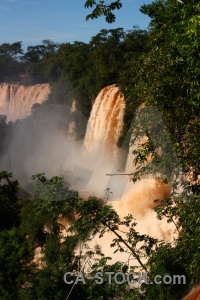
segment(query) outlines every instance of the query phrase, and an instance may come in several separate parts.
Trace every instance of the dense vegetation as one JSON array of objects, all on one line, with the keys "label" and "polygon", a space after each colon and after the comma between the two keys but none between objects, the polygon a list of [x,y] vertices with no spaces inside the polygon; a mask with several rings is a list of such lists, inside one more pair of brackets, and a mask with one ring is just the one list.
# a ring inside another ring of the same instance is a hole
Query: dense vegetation
[{"label": "dense vegetation", "polygon": [[[108,84],[119,83],[126,97],[125,128],[118,145],[124,145],[128,131],[134,130],[135,139],[146,134],[150,139],[138,149],[136,159],[141,165],[133,180],[138,180],[141,174],[152,173],[166,175],[163,180],[172,182],[172,194],[155,208],[158,218],[167,217],[168,221],[175,224],[178,234],[172,243],[159,242],[151,237],[137,232],[136,225],[131,215],[121,221],[113,208],[103,205],[105,200],[92,197],[85,201],[79,197],[78,192],[69,190],[62,178],[55,177],[47,181],[43,173],[33,177],[33,190],[31,195],[22,194],[17,182],[6,172],[1,172],[0,183],[1,218],[0,225],[0,299],[69,299],[117,299],[180,300],[193,285],[200,283],[200,256],[199,177],[200,160],[199,155],[199,105],[200,101],[199,80],[200,67],[199,36],[199,17],[200,5],[198,0],[182,1],[170,0],[166,1],[158,0],[140,9],[152,18],[149,32],[134,29],[127,33],[120,28],[113,30],[102,30],[88,44],[76,42],[59,45],[45,40],[42,45],[28,48],[24,55],[21,49],[21,43],[5,44],[0,46],[1,81],[20,81],[27,84],[34,82],[50,82],[54,88],[49,102],[70,103],[74,97],[79,101],[79,108],[87,117],[94,98],[101,88]],[[104,257],[99,248],[78,255],[75,251],[76,246],[86,244],[89,237],[96,233],[104,234],[106,230],[114,232],[116,238],[112,243],[122,252],[128,250],[138,262],[142,272],[149,271],[148,280],[151,281],[155,275],[186,275],[186,285],[160,284],[142,284],[140,288],[127,290],[125,284],[108,283],[108,277],[101,286],[86,278],[86,284],[79,283],[73,286],[65,284],[63,278],[65,272],[84,270],[85,262],[90,262],[94,254],[100,257],[92,267],[91,275],[99,270],[128,273],[128,266],[124,263],[109,264],[109,258]],[[110,13],[122,1],[115,1],[113,6],[97,6],[92,17]],[[39,268],[32,262],[34,249],[39,246],[43,249],[43,267]],[[135,127],[131,129],[133,114],[141,103],[145,103],[146,107],[140,114],[135,123]],[[0,127],[2,144],[9,130],[2,116]],[[65,216],[69,222],[65,228],[74,235],[63,236],[61,221]],[[177,179],[180,183],[180,164],[184,175],[188,178],[181,181],[182,189],[177,192]],[[153,110],[148,108],[157,106],[165,126]],[[122,238],[119,229],[127,225],[127,235]],[[144,164],[146,156],[152,152],[151,164]],[[27,72],[30,77],[23,79],[18,75],[22,72]],[[158,155],[156,150],[160,145],[164,152]],[[87,1],[86,5],[96,5],[95,1]]]},{"label": "dense vegetation", "polygon": [[78,109],[88,118],[91,109],[92,103],[101,89],[107,85],[119,82],[129,76],[130,68],[130,63],[145,50],[147,38],[147,31],[136,28],[126,32],[121,28],[108,30],[103,29],[95,36],[93,36],[88,44],[76,41],[72,44],[68,43],[60,44],[56,44],[49,40],[43,40],[41,45],[27,47],[27,52],[23,53],[21,41],[11,44],[2,44],[0,47],[0,82],[11,82],[16,81],[25,84],[44,83],[49,82],[52,87],[52,91],[49,102],[71,104],[73,99],[77,99]]}]

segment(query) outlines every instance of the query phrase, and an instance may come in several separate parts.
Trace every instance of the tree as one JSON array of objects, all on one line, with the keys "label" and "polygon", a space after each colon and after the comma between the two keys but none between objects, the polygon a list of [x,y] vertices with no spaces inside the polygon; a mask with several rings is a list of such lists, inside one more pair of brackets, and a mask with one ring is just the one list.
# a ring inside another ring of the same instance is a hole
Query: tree
[{"label": "tree", "polygon": [[16,296],[19,295],[23,284],[25,284],[29,275],[28,266],[32,258],[28,243],[25,237],[20,230],[20,216],[21,204],[18,198],[19,185],[16,180],[13,181],[10,173],[4,172],[0,172],[0,212],[1,216],[0,221],[0,297],[5,300],[12,299],[16,299]]},{"label": "tree", "polygon": [[17,180],[13,181],[10,179],[12,178],[11,174],[5,171],[0,173],[0,216],[1,214],[0,223],[0,230],[4,230],[11,229],[18,226],[19,225],[20,215],[20,207],[18,199],[18,194],[19,188]]},{"label": "tree", "polygon": [[[90,197],[85,201],[79,197],[78,192],[69,190],[62,177],[54,177],[48,180],[43,173],[34,176],[32,194],[20,199],[18,193],[19,189],[17,181],[11,181],[11,174],[1,173],[0,197],[2,218],[0,224],[0,242],[1,246],[0,257],[0,277],[1,285],[0,294],[2,299],[63,299],[71,295],[71,299],[105,299],[119,297],[126,299],[150,299],[169,300],[180,299],[190,287],[200,281],[199,265],[200,261],[199,212],[199,185],[197,181],[199,172],[199,86],[198,82],[199,70],[199,38],[198,34],[199,18],[198,13],[199,5],[196,1],[180,3],[180,1],[157,1],[142,7],[142,11],[152,18],[149,34],[136,30],[126,33],[120,28],[113,30],[102,30],[87,44],[78,42],[56,46],[49,41],[30,50],[32,72],[38,75],[38,80],[52,80],[54,72],[61,73],[60,80],[69,81],[71,85],[75,82],[77,88],[74,94],[82,100],[84,90],[84,100],[90,108],[88,97],[95,94],[100,86],[116,80],[123,81],[124,94],[127,100],[125,119],[130,123],[139,104],[145,103],[146,107],[136,123],[133,142],[139,137],[146,135],[149,139],[137,149],[135,162],[140,165],[133,179],[138,180],[141,175],[150,173],[157,177],[160,169],[168,175],[168,167],[174,164],[176,172],[171,175],[177,175],[178,170],[170,151],[158,155],[156,148],[162,144],[162,150],[168,150],[170,140],[183,167],[184,173],[192,172],[191,181],[186,180],[177,193],[177,183],[172,185],[172,195],[155,207],[158,219],[166,218],[168,222],[173,222],[178,233],[172,244],[156,240],[149,236],[137,232],[134,217],[129,215],[121,220],[116,212],[101,199]],[[110,246],[121,252],[128,251],[138,263],[143,271],[149,271],[148,280],[152,281],[155,275],[185,275],[187,284],[178,286],[162,284],[158,285],[142,283],[141,288],[128,291],[126,283],[120,286],[112,281],[110,286],[105,276],[103,284],[97,286],[94,280],[90,281],[83,265],[87,258],[91,264],[89,275],[94,275],[96,271],[119,271],[126,275],[129,270],[127,263],[119,262],[111,265],[109,257],[104,257],[99,247],[77,255],[76,248],[78,244],[85,244],[96,234],[103,236],[108,231],[116,235]],[[65,271],[75,271],[72,280],[80,269],[86,276],[86,285],[65,285],[63,279]],[[43,257],[41,270],[30,261],[37,246],[41,247]],[[148,108],[153,105],[158,107],[165,126],[158,122],[157,115],[147,119]],[[104,2],[86,1],[89,6],[99,5],[96,14],[103,13],[110,15]],[[146,156],[152,154],[152,164],[146,164]],[[156,135],[156,129],[162,131],[162,135]],[[61,102],[64,94],[59,91]],[[5,121],[3,118],[2,127],[4,132]],[[162,180],[171,180],[170,175]],[[120,233],[125,227],[127,232]],[[131,76],[125,77],[127,71]],[[155,131],[152,123],[156,124]],[[91,263],[95,257],[95,264]],[[112,16],[107,19],[112,20]]]},{"label": "tree", "polygon": [[[196,151],[191,155],[191,148],[196,149],[197,145],[195,133],[198,129],[198,123],[200,107],[199,106],[199,84],[198,79],[200,66],[198,57],[199,49],[199,38],[196,32],[198,26],[198,1],[194,1],[192,7],[190,2],[183,5],[176,1],[169,2],[167,1],[159,1],[142,7],[143,12],[149,14],[152,19],[151,25],[150,46],[150,51],[139,60],[137,65],[132,67],[132,82],[128,87],[130,99],[133,99],[138,104],[139,98],[147,105],[157,106],[160,110],[165,124],[170,133],[172,141],[183,166],[185,171],[188,173],[191,167],[193,169],[194,181],[199,173],[199,159],[196,155]],[[129,105],[134,105],[132,100],[130,100]],[[193,144],[189,145],[187,139]],[[191,25],[193,29],[190,31]]]},{"label": "tree", "polygon": [[9,57],[17,59],[18,57],[20,57],[18,56],[23,54],[22,46],[22,42],[16,42],[12,44],[6,43],[2,44],[0,47],[0,56],[9,56]]},{"label": "tree", "polygon": [[96,6],[92,13],[87,16],[86,19],[87,20],[91,18],[92,19],[100,17],[98,16],[104,15],[108,23],[112,23],[115,22],[115,16],[112,11],[116,9],[120,9],[122,6],[122,4],[120,0],[112,2],[108,5],[106,5],[104,0],[99,0],[99,3],[95,3],[97,2],[92,0],[87,0],[85,3],[85,8]]},{"label": "tree", "polygon": [[22,55],[23,53],[22,46],[22,42],[16,42],[12,44],[7,43],[3,43],[0,47],[0,82],[9,81],[19,80],[20,76],[20,73],[23,73],[25,69],[25,65],[21,62]]},{"label": "tree", "polygon": [[[39,245],[42,247],[43,258],[42,259],[42,269],[35,270],[28,283],[32,285],[29,291],[31,300],[31,294],[38,298],[47,299],[62,299],[70,293],[72,298],[77,299],[99,299],[100,294],[104,300],[105,299],[127,293],[126,284],[120,286],[113,281],[111,285],[108,282],[108,278],[104,277],[104,284],[97,289],[92,281],[86,278],[86,285],[79,284],[74,286],[69,285],[65,285],[62,279],[65,272],[75,272],[82,271],[85,277],[87,278],[88,272],[84,267],[86,260],[89,259],[92,266],[89,275],[95,275],[96,271],[101,271],[105,272],[109,271],[116,272],[121,271],[126,274],[128,267],[123,263],[117,263],[110,266],[107,262],[111,259],[104,257],[99,248],[89,250],[79,255],[75,254],[75,248],[79,243],[87,244],[87,241],[96,234],[102,236],[108,231],[113,232],[116,237],[113,241],[112,247],[116,247],[115,251],[128,251],[139,262],[141,269],[146,270],[145,264],[142,263],[141,258],[146,255],[151,256],[152,251],[156,243],[154,239],[145,235],[140,235],[135,229],[136,224],[131,215],[121,221],[118,215],[110,206],[104,205],[102,200],[94,197],[91,197],[86,201],[78,197],[78,193],[65,187],[63,179],[55,176],[48,181],[43,173],[32,177],[35,181],[31,201],[26,202],[22,210],[22,227],[23,231],[28,237],[28,241],[35,247]],[[130,229],[125,237],[121,236],[120,229],[124,226]],[[100,259],[95,258],[95,264],[92,265],[92,257],[95,255],[100,255]],[[67,220],[67,226],[62,226],[63,220]],[[74,274],[69,280],[74,279]]]},{"label": "tree", "polygon": [[26,283],[30,274],[28,265],[32,257],[29,251],[29,246],[27,241],[24,237],[19,230],[19,228],[14,227],[9,230],[4,230],[0,231],[0,296],[2,300],[8,300],[19,299],[18,297],[22,290],[23,290],[22,286]]},{"label": "tree", "polygon": [[7,117],[4,115],[0,115],[0,142],[1,146],[0,155],[2,155],[3,154],[5,145],[8,128],[7,123],[6,125],[6,121]]},{"label": "tree", "polygon": [[[199,1],[173,1],[156,1],[151,4],[142,6],[141,11],[146,14],[152,19],[148,36],[148,44],[147,51],[137,58],[132,65],[131,78],[123,88],[124,95],[127,100],[125,119],[130,126],[134,112],[139,105],[143,103],[147,106],[156,106],[159,110],[165,125],[165,129],[169,132],[171,141],[177,156],[180,160],[185,178],[182,185],[183,192],[177,191],[177,185],[173,186],[173,192],[169,198],[164,200],[155,208],[159,220],[166,216],[169,222],[174,222],[179,234],[172,244],[161,244],[149,259],[147,264],[151,274],[174,274],[177,270],[187,277],[187,286],[179,288],[162,284],[158,286],[154,285],[143,285],[144,294],[147,299],[153,299],[159,295],[159,299],[179,299],[185,294],[187,289],[200,281],[198,266],[200,257],[197,250],[200,245],[197,241],[199,216],[199,185],[200,161],[196,151],[200,146],[197,136],[199,129],[199,72],[200,68],[199,61]],[[164,142],[156,136],[153,142],[149,134],[152,129],[152,125],[147,123],[144,117],[138,121],[138,125],[135,129],[133,143],[142,135],[147,135],[148,139],[135,153],[136,157],[136,162],[140,162],[140,168],[133,180],[137,180],[144,173],[152,172],[152,168],[145,161],[148,154],[153,154],[153,168],[159,167],[160,157],[156,153],[156,147]],[[173,157],[161,155],[163,159],[162,166],[167,172],[167,165],[172,163]],[[93,18],[100,16],[100,12],[94,12]],[[96,2],[90,1],[91,6],[97,6]],[[124,133],[127,134],[127,128]],[[145,123],[147,126],[142,127]]]}]

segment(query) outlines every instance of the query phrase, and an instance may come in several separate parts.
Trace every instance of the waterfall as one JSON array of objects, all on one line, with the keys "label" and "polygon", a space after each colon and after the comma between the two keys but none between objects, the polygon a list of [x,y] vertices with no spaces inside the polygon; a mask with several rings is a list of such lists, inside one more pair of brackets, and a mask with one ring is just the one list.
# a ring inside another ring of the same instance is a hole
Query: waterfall
[{"label": "waterfall", "polygon": [[[123,175],[107,177],[107,185],[105,185],[105,174],[107,173],[107,169],[110,168],[111,172],[117,173],[116,168],[116,161],[117,157],[115,154],[115,160],[112,162],[111,158],[115,152],[116,154],[118,149],[116,144],[123,128],[123,119],[125,107],[125,103],[124,96],[120,94],[119,88],[115,85],[111,85],[101,90],[94,103],[93,106],[88,123],[87,130],[84,142],[84,152],[87,157],[96,157],[96,160],[104,161],[101,164],[101,168],[97,168],[96,175],[97,180],[90,185],[96,187],[99,185],[99,181],[104,183],[104,187],[109,187],[113,194],[112,194],[109,202],[116,210],[121,217],[131,214],[139,220],[138,230],[154,236],[158,238],[164,238],[169,241],[172,237],[173,227],[165,221],[159,221],[156,219],[156,215],[151,208],[155,206],[154,199],[162,200],[170,195],[170,187],[159,180],[152,178],[144,178],[135,183],[130,180],[130,176]],[[137,145],[143,141],[146,141],[147,137],[143,137],[137,144],[130,146],[125,168],[124,173],[129,173],[134,172],[135,168],[133,163],[134,157],[132,151],[137,148]],[[122,197],[118,198],[116,191],[117,189],[121,189],[123,193]],[[117,159],[121,159],[119,155]],[[101,239],[97,241],[101,243]]]},{"label": "waterfall", "polygon": [[[153,200],[166,198],[170,193],[170,189],[168,185],[164,184],[153,178],[147,178],[134,183],[130,181],[130,177],[125,175],[117,176],[107,176],[107,174],[117,173],[117,165],[119,160],[117,142],[123,129],[123,119],[125,107],[125,100],[119,89],[116,85],[111,85],[102,89],[94,102],[88,122],[84,142],[76,141],[73,137],[75,123],[70,127],[68,137],[61,128],[69,128],[70,113],[74,111],[76,106],[74,101],[71,109],[62,105],[49,105],[34,117],[27,118],[19,122],[12,137],[10,148],[10,162],[12,166],[12,171],[16,178],[21,179],[20,183],[26,189],[26,180],[32,175],[41,172],[45,172],[48,178],[55,175],[63,175],[69,183],[70,188],[79,190],[81,196],[93,196],[104,197],[106,189],[112,192],[109,196],[109,202],[117,211],[121,217],[131,213],[141,221],[139,223],[147,233],[153,233],[156,238],[164,235],[171,236],[170,225],[163,221],[159,223],[154,212],[150,209],[154,206]],[[41,84],[26,87],[18,84],[0,84],[0,114],[6,114],[9,121],[13,121],[24,118],[30,114],[33,104],[38,103],[43,103],[48,96],[50,89],[49,84]],[[134,171],[132,150],[131,147],[127,159],[126,168],[130,173]]]},{"label": "waterfall", "polygon": [[18,84],[14,84],[0,83],[0,114],[6,115],[8,121],[15,121],[18,119],[22,119],[26,117],[31,113],[31,109],[33,105],[37,103],[42,104],[47,98],[50,92],[50,88],[49,84],[38,84],[30,86],[25,86]]},{"label": "waterfall", "polygon": [[84,150],[87,155],[97,155],[100,151],[105,153],[108,151],[116,156],[117,146],[117,142],[120,136],[121,132],[123,128],[123,120],[124,110],[125,106],[124,97],[120,92],[118,87],[113,84],[102,89],[94,102],[90,117],[88,122],[86,134],[84,142]]},{"label": "waterfall", "polygon": [[[127,175],[116,176],[107,176],[107,174],[117,173],[117,165],[120,158],[117,142],[124,126],[123,119],[125,107],[125,99],[116,85],[111,85],[102,89],[94,102],[88,122],[84,142],[76,141],[74,135],[76,124],[72,123],[69,128],[70,114],[76,110],[75,100],[71,108],[63,105],[49,105],[41,110],[41,114],[37,114],[33,117],[29,117],[19,122],[16,127],[10,145],[10,162],[12,166],[11,170],[24,189],[29,192],[30,175],[45,171],[47,178],[55,175],[64,176],[71,189],[77,189],[80,195],[85,197],[92,196],[104,197],[106,188],[113,193],[109,195],[108,203],[114,207],[121,218],[131,213],[138,222],[138,232],[149,234],[156,238],[172,239],[174,228],[164,220],[160,221],[156,219],[156,214],[151,209],[154,205],[153,200],[166,198],[170,193],[170,188],[157,180],[150,178],[133,183]],[[49,84],[41,84],[26,87],[18,84],[0,84],[0,114],[6,114],[9,121],[13,121],[24,118],[30,114],[32,106],[36,103],[42,104],[48,96],[50,89]],[[107,234],[100,240],[97,236],[89,243],[91,248],[96,244],[101,245],[106,256],[113,256],[113,251],[110,247],[111,240],[115,237],[111,234]],[[127,158],[125,173],[134,171],[132,150],[138,145],[131,146]],[[127,260],[126,253],[122,254],[115,254],[115,260]],[[68,136],[64,133],[68,127]]]}]

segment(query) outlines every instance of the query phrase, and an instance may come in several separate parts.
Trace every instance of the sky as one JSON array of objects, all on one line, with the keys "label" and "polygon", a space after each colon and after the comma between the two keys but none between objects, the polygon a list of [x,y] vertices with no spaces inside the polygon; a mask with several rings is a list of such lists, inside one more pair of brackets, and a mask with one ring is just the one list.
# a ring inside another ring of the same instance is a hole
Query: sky
[{"label": "sky", "polygon": [[[136,24],[142,29],[147,29],[150,19],[139,11],[140,5],[152,3],[152,0],[122,0],[122,9],[116,11],[116,22],[112,24],[107,24],[104,17],[97,19],[86,21],[86,15],[90,13],[93,10],[84,8],[85,0],[0,0],[0,44],[7,43],[13,43],[18,41],[22,41],[25,52],[27,47],[41,44],[42,40],[49,39],[57,43],[62,43],[78,41],[88,43],[92,36],[96,35],[101,29],[111,29],[121,27],[125,30],[131,30]],[[110,4],[110,0],[106,1]]]}]

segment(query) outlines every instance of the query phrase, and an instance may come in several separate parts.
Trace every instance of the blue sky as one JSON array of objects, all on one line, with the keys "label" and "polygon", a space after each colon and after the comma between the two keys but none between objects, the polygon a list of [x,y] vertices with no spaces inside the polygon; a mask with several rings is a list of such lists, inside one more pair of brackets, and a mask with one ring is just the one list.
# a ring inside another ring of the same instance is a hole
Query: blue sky
[{"label": "blue sky", "polygon": [[[147,28],[150,19],[139,11],[140,5],[151,3],[153,0],[122,0],[123,7],[118,11],[116,13],[116,22],[112,24],[106,24],[104,17],[98,19],[86,21],[86,15],[90,13],[92,9],[85,9],[84,6],[85,0],[0,0],[0,44],[5,43],[12,43],[18,41],[22,41],[24,50],[29,45],[39,45],[43,39],[50,39],[55,42],[60,43],[79,41],[88,43],[91,37],[97,34],[102,28],[109,29],[120,27],[124,28],[126,30],[132,29],[133,25],[137,25],[143,29]],[[107,1],[109,4],[110,0]]]}]

